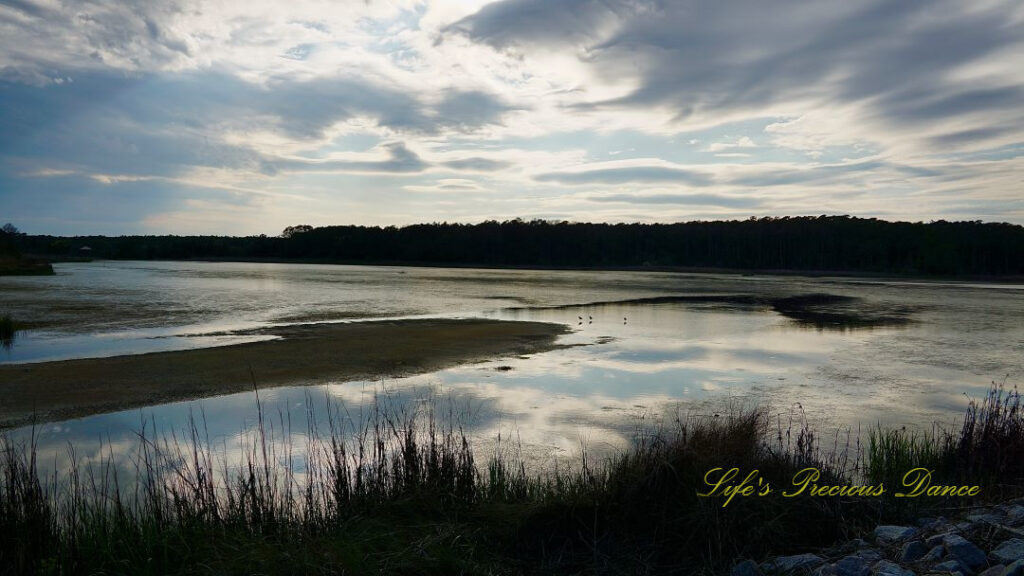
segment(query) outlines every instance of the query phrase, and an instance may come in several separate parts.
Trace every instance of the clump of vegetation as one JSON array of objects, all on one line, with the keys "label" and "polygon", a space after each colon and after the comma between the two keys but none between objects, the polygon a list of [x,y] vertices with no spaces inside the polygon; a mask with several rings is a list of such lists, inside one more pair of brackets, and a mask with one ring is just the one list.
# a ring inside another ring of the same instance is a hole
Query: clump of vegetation
[{"label": "clump of vegetation", "polygon": [[[776,498],[738,497],[724,507],[724,498],[697,496],[708,489],[704,475],[714,467],[736,467],[745,472],[755,470],[775,488],[788,487],[795,472],[811,466],[821,470],[820,485],[857,481],[863,463],[847,449],[823,452],[805,421],[774,419],[766,409],[735,409],[722,416],[682,416],[656,430],[638,431],[635,447],[600,463],[590,462],[585,453],[577,467],[531,474],[516,453],[501,445],[482,466],[455,414],[437,417],[431,404],[408,414],[379,405],[364,424],[355,424],[342,409],[331,409],[321,427],[317,415],[309,412],[305,451],[293,450],[290,420],[266,418],[260,408],[258,427],[244,440],[240,466],[214,456],[202,419],[191,422],[184,436],[158,437],[144,426],[125,478],[111,457],[91,464],[74,464],[65,474],[42,473],[33,440],[0,444],[0,573],[183,573],[201,568],[212,573],[413,573],[417,574],[588,573],[722,573],[737,558],[807,551],[856,535],[893,516],[884,499],[827,497]],[[866,465],[869,476],[921,457],[976,462],[976,468],[1000,461],[1008,471],[1024,466],[1001,442],[1024,443],[1014,403],[986,401],[970,412],[959,437],[969,438],[970,453],[949,454],[946,443],[928,453],[921,439],[879,436],[870,457],[891,459]]]},{"label": "clump of vegetation", "polygon": [[0,346],[6,348],[10,348],[13,344],[17,329],[16,325],[10,315],[5,314],[0,316]]}]

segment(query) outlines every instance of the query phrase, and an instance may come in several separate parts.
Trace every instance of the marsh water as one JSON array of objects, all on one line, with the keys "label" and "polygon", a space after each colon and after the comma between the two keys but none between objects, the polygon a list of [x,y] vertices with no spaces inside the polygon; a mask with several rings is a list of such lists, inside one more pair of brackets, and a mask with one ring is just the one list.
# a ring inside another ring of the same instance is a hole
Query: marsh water
[{"label": "marsh water", "polygon": [[[55,277],[0,277],[0,311],[31,325],[0,353],[1,363],[22,363],[223,345],[272,337],[274,326],[313,322],[355,322],[381,318],[470,317],[557,322],[572,329],[559,343],[573,345],[526,357],[505,357],[409,378],[261,390],[261,405],[295,436],[306,434],[305,415],[343,404],[346,415],[365,414],[382,398],[395,406],[417,406],[427,399],[459,415],[460,423],[485,447],[511,435],[534,462],[573,457],[583,446],[598,451],[624,448],[637,428],[680,412],[713,414],[739,404],[768,404],[780,418],[805,417],[821,432],[889,425],[921,427],[954,423],[971,398],[982,397],[993,381],[1019,385],[1024,374],[1024,285],[782,276],[690,274],[647,272],[496,270],[243,263],[146,262],[58,263]],[[145,422],[159,433],[179,430],[200,413],[212,442],[229,446],[256,422],[255,396],[245,393],[108,414],[11,431],[14,438],[35,434],[38,450],[60,453],[71,443],[78,457],[89,458],[131,442]]]}]

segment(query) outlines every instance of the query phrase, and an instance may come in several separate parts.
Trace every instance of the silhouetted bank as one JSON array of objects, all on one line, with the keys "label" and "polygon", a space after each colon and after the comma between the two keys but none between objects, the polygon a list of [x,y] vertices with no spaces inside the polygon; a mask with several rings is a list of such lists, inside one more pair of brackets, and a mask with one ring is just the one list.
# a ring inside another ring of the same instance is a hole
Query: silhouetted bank
[{"label": "silhouetted bank", "polygon": [[367,264],[438,265],[501,267],[593,267],[597,268],[666,267],[754,270],[818,271],[948,276],[993,276],[1024,275],[1024,227],[1008,223],[954,222],[907,223],[839,216],[819,216],[660,224],[606,224],[511,220],[506,222],[488,221],[475,225],[441,223],[393,227],[336,226],[290,226],[280,237],[172,236],[71,237],[19,236],[18,242],[24,252],[55,257],[82,256],[116,259],[194,259],[304,261]]}]

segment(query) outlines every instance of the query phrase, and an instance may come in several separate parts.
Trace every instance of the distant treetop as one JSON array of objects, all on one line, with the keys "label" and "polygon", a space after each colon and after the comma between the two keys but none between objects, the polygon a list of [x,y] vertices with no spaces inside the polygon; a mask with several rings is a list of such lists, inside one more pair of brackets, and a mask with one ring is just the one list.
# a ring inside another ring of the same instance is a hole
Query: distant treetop
[{"label": "distant treetop", "polygon": [[290,238],[295,235],[313,230],[313,226],[309,225],[297,225],[293,226],[289,226],[284,229],[280,237],[286,238]]}]

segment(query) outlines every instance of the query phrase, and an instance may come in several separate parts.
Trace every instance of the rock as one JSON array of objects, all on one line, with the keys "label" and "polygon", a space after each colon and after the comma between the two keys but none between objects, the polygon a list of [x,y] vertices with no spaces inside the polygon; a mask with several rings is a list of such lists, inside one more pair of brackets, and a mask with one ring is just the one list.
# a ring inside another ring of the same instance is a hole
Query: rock
[{"label": "rock", "polygon": [[919,540],[904,543],[898,560],[902,563],[907,563],[914,562],[922,558],[929,551],[925,544]]},{"label": "rock", "polygon": [[972,543],[959,535],[949,534],[943,539],[943,543],[949,556],[959,561],[965,566],[972,569],[980,567],[986,563],[986,555],[982,550]]},{"label": "rock", "polygon": [[977,576],[1002,576],[1005,569],[1005,565],[999,564],[986,569]]},{"label": "rock", "polygon": [[942,545],[945,538],[954,533],[948,532],[936,534],[927,538],[925,541],[926,546],[930,548],[937,546]]},{"label": "rock", "polygon": [[857,555],[850,555],[839,560],[835,565],[838,576],[867,576],[870,574],[869,561]]},{"label": "rock", "polygon": [[1002,543],[989,553],[989,557],[995,561],[1007,565],[1019,560],[1024,560],[1024,540],[1017,538],[1013,538]]},{"label": "rock", "polygon": [[1006,508],[1007,523],[1013,526],[1024,524],[1024,506],[1014,504]]},{"label": "rock", "polygon": [[835,564],[824,564],[812,573],[812,576],[839,576],[837,569]]},{"label": "rock", "polygon": [[935,565],[931,567],[931,572],[957,573],[966,576],[968,570],[959,562],[955,560],[949,560]]},{"label": "rock", "polygon": [[874,576],[915,576],[914,572],[908,569],[903,568],[897,564],[886,560],[878,561],[872,568],[871,573]]},{"label": "rock", "polygon": [[761,565],[762,571],[772,573],[785,574],[800,571],[809,572],[823,563],[825,560],[815,554],[807,553],[798,555],[778,557],[772,560],[767,561]]},{"label": "rock", "polygon": [[872,548],[870,549],[859,550],[856,554],[858,557],[862,558],[869,563],[872,563],[877,561],[883,559],[883,555],[877,550]]},{"label": "rock", "polygon": [[919,560],[922,562],[934,562],[940,560],[944,557],[944,549],[941,544],[933,547]]},{"label": "rock", "polygon": [[957,523],[954,526],[954,531],[962,533],[969,532],[974,530],[979,526],[971,522],[965,520]]},{"label": "rock", "polygon": [[735,565],[730,573],[730,576],[763,576],[762,572],[754,561],[747,559]]},{"label": "rock", "polygon": [[1016,561],[1011,564],[1005,568],[1002,576],[1024,576],[1024,561]]},{"label": "rock", "polygon": [[889,544],[910,538],[916,534],[916,529],[912,527],[904,526],[880,525],[875,528],[874,532],[875,540],[883,544]]},{"label": "rock", "polygon": [[988,524],[999,523],[1002,521],[1002,517],[998,515],[990,513],[985,514],[978,514],[970,515],[966,518],[971,522],[977,524]]}]

